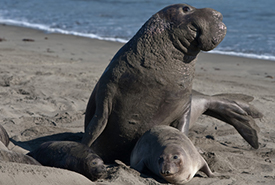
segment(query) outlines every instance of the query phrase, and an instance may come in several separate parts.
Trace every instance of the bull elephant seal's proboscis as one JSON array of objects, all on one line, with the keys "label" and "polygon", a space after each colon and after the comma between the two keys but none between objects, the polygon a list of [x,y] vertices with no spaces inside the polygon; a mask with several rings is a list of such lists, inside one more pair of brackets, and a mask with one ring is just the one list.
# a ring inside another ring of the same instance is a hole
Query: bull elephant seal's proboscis
[{"label": "bull elephant seal's proboscis", "polygon": [[101,158],[96,154],[88,147],[80,143],[75,142],[71,141],[50,141],[43,143],[36,149],[27,154],[35,159],[43,165],[46,166],[61,168],[66,169],[77,172],[85,176],[91,180],[95,180],[101,177],[106,171],[104,164]]},{"label": "bull elephant seal's proboscis", "polygon": [[207,51],[216,47],[222,40],[226,33],[226,27],[222,22],[222,14],[210,8],[198,9],[185,4],[170,5],[151,17],[142,27],[132,39],[119,50],[110,63],[99,80],[94,89],[89,100],[86,111],[85,124],[85,134],[81,142],[89,146],[107,163],[113,162],[116,158],[129,164],[130,154],[137,140],[148,130],[156,125],[170,125],[182,131],[187,134],[189,127],[192,86],[192,82],[194,74],[194,67],[198,53],[202,50]]},{"label": "bull elephant seal's proboscis", "polygon": [[148,169],[156,175],[166,180],[167,182],[175,184],[182,184],[190,181],[198,171],[202,171],[208,176],[214,176],[210,169],[207,163],[199,153],[188,137],[180,131],[172,127],[163,125],[161,126],[156,126],[152,128],[148,131],[139,139],[134,148],[131,154],[130,164],[132,168],[142,172],[146,169]]}]

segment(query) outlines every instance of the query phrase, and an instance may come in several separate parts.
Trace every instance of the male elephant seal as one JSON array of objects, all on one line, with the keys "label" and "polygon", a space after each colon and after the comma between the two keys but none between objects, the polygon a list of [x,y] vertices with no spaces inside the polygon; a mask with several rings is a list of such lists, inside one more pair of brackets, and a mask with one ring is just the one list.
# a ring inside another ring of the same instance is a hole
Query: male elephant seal
[{"label": "male elephant seal", "polygon": [[85,176],[91,180],[95,180],[97,179],[106,172],[106,169],[101,158],[96,154],[90,148],[83,144],[71,141],[50,141],[44,143],[38,148],[34,150],[27,154],[27,155],[31,156],[43,165],[48,166],[66,169],[77,172]]},{"label": "male elephant seal", "polygon": [[118,159],[129,164],[130,153],[136,142],[144,133],[155,125],[170,125],[186,132],[189,126],[192,84],[192,80],[194,75],[194,67],[197,55],[202,50],[210,50],[216,47],[222,40],[226,33],[226,27],[222,22],[222,14],[210,8],[198,9],[185,4],[170,5],[151,17],[142,27],[132,39],[119,50],[105,70],[93,91],[87,106],[85,121],[85,133],[81,142],[92,147],[94,151],[108,163]]},{"label": "male elephant seal", "polygon": [[183,184],[191,180],[198,170],[204,172],[208,176],[214,176],[206,162],[186,135],[177,129],[167,126],[161,125],[163,126],[156,126],[152,128],[143,135],[138,141],[135,146],[131,154],[130,163],[131,167],[141,172],[146,169],[148,169],[156,175],[166,180],[167,182],[175,184]]},{"label": "male elephant seal", "polygon": [[113,162],[116,158],[129,164],[130,153],[138,139],[148,130],[156,125],[170,125],[188,134],[191,105],[192,83],[195,68],[194,67],[198,53],[202,50],[207,51],[216,47],[222,40],[226,33],[226,27],[222,22],[222,14],[210,8],[198,9],[185,4],[177,4],[166,7],[151,17],[142,27],[131,40],[120,49],[107,67],[93,90],[86,109],[85,124],[85,133],[82,140],[83,143],[89,146],[107,163]]},{"label": "male elephant seal", "polygon": [[9,139],[8,133],[6,131],[2,125],[0,125],[0,141],[6,146],[8,146],[10,140]]}]

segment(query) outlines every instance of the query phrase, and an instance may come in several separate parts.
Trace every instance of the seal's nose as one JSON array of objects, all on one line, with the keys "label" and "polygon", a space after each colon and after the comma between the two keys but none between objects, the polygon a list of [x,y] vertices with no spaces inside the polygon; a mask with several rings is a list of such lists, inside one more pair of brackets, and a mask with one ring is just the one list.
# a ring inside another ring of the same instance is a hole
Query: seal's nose
[{"label": "seal's nose", "polygon": [[222,21],[223,19],[223,15],[219,12],[215,10],[213,10],[213,16],[217,18],[218,20]]},{"label": "seal's nose", "polygon": [[170,171],[168,170],[161,170],[161,173],[164,175],[169,175],[170,173]]},{"label": "seal's nose", "polygon": [[202,8],[204,9],[200,9],[205,12],[206,15],[211,15],[218,20],[221,21],[223,20],[223,15],[219,12],[211,8]]}]

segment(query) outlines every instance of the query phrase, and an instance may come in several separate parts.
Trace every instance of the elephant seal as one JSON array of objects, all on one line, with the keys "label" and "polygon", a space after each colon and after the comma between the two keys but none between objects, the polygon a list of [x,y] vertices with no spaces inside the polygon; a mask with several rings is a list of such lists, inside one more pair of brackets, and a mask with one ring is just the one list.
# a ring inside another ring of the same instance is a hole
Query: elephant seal
[{"label": "elephant seal", "polygon": [[80,143],[71,141],[50,141],[42,144],[36,149],[27,154],[35,159],[43,165],[46,166],[61,168],[66,169],[80,173],[88,178],[93,181],[101,177],[106,171],[106,169],[101,158],[96,154],[92,150],[92,149]]},{"label": "elephant seal", "polygon": [[198,171],[202,171],[208,176],[214,176],[206,162],[186,135],[177,129],[170,126],[160,125],[162,126],[156,126],[152,128],[148,131],[139,139],[134,148],[131,154],[130,166],[140,172],[141,172],[145,169],[148,169],[156,175],[166,180],[167,182],[175,184],[183,184],[190,181],[197,172]]},{"label": "elephant seal", "polygon": [[6,146],[8,146],[10,140],[9,139],[8,133],[6,131],[2,125],[0,125],[0,141]]},{"label": "elephant seal", "polygon": [[177,4],[166,7],[152,16],[142,27],[131,40],[120,49],[111,61],[100,78],[91,95],[86,109],[85,122],[85,133],[81,142],[91,147],[106,163],[111,163],[117,159],[122,161],[127,164],[130,159],[130,154],[137,140],[148,130],[156,125],[170,125],[188,134],[190,116],[190,112],[192,88],[192,83],[197,55],[201,50],[206,51],[213,49],[222,41],[226,33],[226,27],[222,21],[222,14],[210,8],[197,9],[186,4]]}]

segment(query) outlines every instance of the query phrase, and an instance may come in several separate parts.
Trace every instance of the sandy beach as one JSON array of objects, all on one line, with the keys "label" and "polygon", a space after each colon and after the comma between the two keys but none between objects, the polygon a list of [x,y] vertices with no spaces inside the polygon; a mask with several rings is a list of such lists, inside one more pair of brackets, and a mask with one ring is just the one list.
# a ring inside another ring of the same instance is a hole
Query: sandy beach
[{"label": "sandy beach", "polygon": [[[11,142],[8,149],[25,154],[45,141],[56,140],[69,140],[80,141],[84,131],[84,116],[87,102],[95,84],[114,55],[123,44],[109,41],[103,41],[70,35],[54,34],[49,34],[38,30],[4,25],[0,25],[0,123],[8,132]],[[271,61],[205,53],[201,53],[198,58],[193,88],[198,91],[210,95],[222,93],[241,93],[255,97],[251,103],[264,114],[264,118],[256,121],[261,130],[259,137],[260,148],[256,150],[246,143],[233,127],[215,119],[205,116],[201,116],[195,125],[190,131],[189,137],[197,148],[203,151],[203,156],[208,163],[212,171],[219,172],[220,176],[213,178],[208,178],[201,172],[187,184],[194,185],[221,185],[226,184],[247,185],[261,184],[270,185],[275,184],[275,113],[275,61]],[[66,170],[22,164],[0,162],[0,184],[64,184],[94,184],[83,176]],[[125,165],[119,163],[108,167],[108,173],[104,178],[97,180],[98,184],[118,184],[159,185],[159,182],[150,177],[146,177]]]}]

